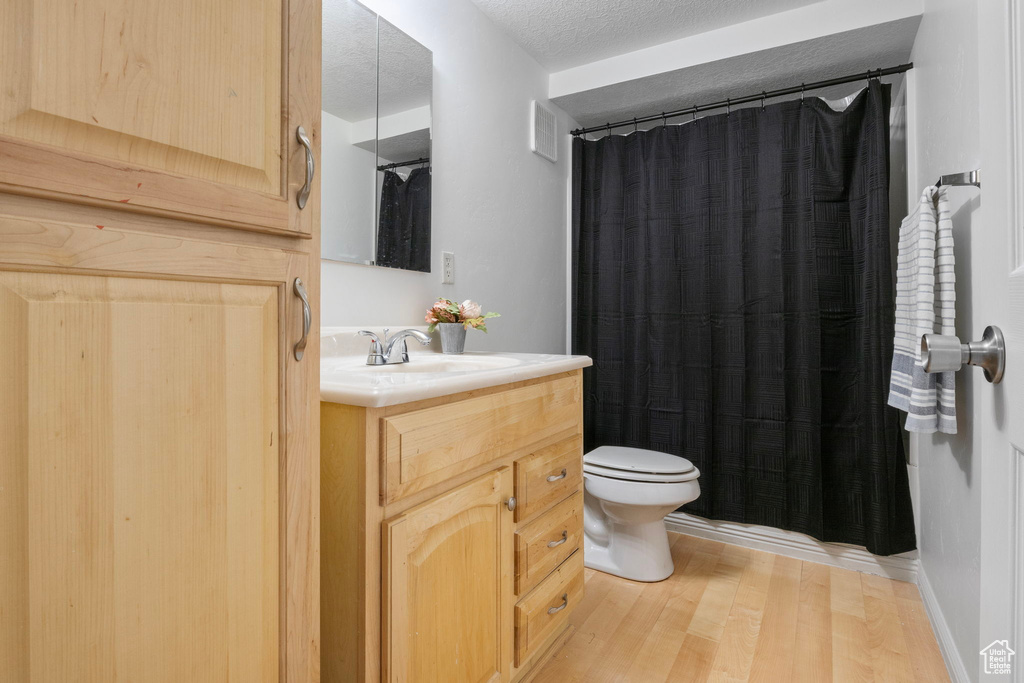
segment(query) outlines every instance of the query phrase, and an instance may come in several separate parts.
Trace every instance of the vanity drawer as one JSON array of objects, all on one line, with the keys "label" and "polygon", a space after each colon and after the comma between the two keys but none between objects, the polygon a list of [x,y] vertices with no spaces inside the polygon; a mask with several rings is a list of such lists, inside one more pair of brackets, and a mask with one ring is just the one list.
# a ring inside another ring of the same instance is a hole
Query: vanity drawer
[{"label": "vanity drawer", "polygon": [[503,391],[381,418],[381,444],[383,464],[382,497],[387,504],[408,495],[420,491],[516,451],[564,432],[579,432],[581,421],[581,386],[579,372]]},{"label": "vanity drawer", "polygon": [[515,606],[515,666],[520,666],[544,644],[550,636],[564,628],[571,613],[579,603],[584,591],[584,570],[582,550],[578,550]]},{"label": "vanity drawer", "polygon": [[582,437],[578,435],[542,449],[515,462],[515,494],[517,501],[515,512],[516,523],[528,520],[558,501],[563,499],[573,492],[582,489]]},{"label": "vanity drawer", "polygon": [[550,573],[579,547],[582,539],[583,493],[578,491],[515,533],[515,544],[516,578],[515,583],[516,595],[522,595],[528,592]]}]

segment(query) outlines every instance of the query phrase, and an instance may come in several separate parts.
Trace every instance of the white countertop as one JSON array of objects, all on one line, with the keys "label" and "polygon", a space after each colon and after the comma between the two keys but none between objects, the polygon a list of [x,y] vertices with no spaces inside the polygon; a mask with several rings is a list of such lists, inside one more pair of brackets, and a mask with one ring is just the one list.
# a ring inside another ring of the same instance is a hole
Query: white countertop
[{"label": "white countertop", "polygon": [[437,339],[426,349],[412,339],[408,341],[410,363],[368,367],[366,360],[369,343],[367,338],[354,336],[355,328],[324,328],[321,334],[321,372],[320,395],[322,401],[369,407],[382,407],[547,376],[589,366],[593,363],[588,356],[518,353],[467,353],[459,355],[444,355],[432,350],[441,345]]}]

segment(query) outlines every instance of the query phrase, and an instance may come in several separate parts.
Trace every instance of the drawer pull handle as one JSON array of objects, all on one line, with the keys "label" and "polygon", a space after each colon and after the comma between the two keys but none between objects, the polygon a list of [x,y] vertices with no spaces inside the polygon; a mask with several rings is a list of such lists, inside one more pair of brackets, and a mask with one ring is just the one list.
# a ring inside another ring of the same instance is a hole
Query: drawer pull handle
[{"label": "drawer pull handle", "polygon": [[562,534],[560,539],[556,541],[552,541],[547,543],[547,548],[554,548],[559,546],[567,542],[567,530],[563,530]]},{"label": "drawer pull handle", "polygon": [[552,483],[559,480],[564,479],[567,475],[567,471],[564,467],[558,475],[551,475],[546,478],[547,482]]},{"label": "drawer pull handle", "polygon": [[509,498],[506,502],[506,506],[509,511],[514,511],[517,505],[517,501],[514,496]]},{"label": "drawer pull handle", "polygon": [[547,612],[550,616],[564,610],[567,606],[568,602],[567,597],[567,593],[564,593],[562,597],[562,604],[548,609]]}]

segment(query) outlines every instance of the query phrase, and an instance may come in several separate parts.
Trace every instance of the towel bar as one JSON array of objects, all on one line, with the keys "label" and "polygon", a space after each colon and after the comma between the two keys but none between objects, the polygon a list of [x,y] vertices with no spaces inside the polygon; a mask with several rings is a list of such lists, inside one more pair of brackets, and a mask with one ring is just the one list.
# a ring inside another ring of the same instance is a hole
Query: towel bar
[{"label": "towel bar", "polygon": [[938,187],[943,186],[970,186],[981,187],[980,174],[980,168],[970,171],[946,175],[942,175],[935,185]]},{"label": "towel bar", "polygon": [[965,363],[983,368],[986,379],[991,383],[999,383],[1003,375],[1005,364],[1005,345],[1001,330],[993,325],[985,328],[982,340],[963,344],[954,336],[927,334],[923,335],[921,341],[921,357],[925,372],[934,373],[958,371]]}]

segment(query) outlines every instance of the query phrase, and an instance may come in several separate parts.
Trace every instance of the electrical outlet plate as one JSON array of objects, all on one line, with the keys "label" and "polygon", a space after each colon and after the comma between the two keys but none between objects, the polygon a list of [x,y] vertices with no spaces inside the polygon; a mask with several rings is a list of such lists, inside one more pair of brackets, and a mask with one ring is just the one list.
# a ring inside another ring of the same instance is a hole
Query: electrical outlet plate
[{"label": "electrical outlet plate", "polygon": [[455,256],[453,252],[442,252],[442,284],[454,284]]}]

